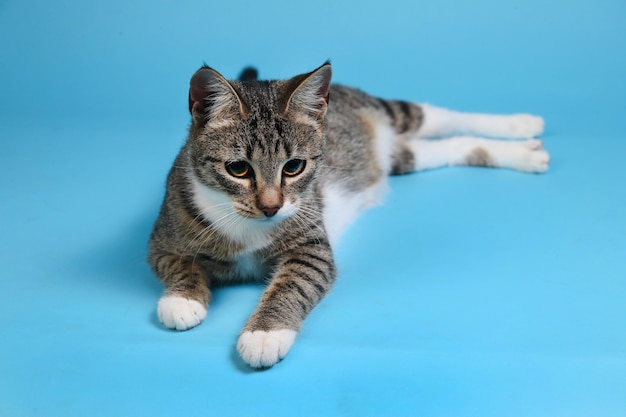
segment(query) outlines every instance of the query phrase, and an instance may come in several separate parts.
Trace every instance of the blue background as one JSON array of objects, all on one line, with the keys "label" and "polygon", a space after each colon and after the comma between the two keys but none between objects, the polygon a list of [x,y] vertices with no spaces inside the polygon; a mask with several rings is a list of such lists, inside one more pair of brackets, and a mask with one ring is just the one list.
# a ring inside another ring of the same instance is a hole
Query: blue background
[{"label": "blue background", "polygon": [[[0,416],[404,416],[626,416],[626,136],[623,123],[626,106],[626,2],[598,0],[277,1],[2,1],[0,10]],[[351,228],[335,251],[341,277],[331,294],[312,312],[287,359],[267,372],[249,372],[238,359],[233,344],[263,289],[253,285],[219,289],[204,325],[185,333],[166,331],[158,323],[154,309],[162,289],[145,262],[146,243],[161,202],[166,173],[186,134],[188,79],[203,61],[234,78],[244,65],[255,64],[264,78],[288,77],[314,68],[331,57],[336,80],[384,97],[430,102],[455,109],[491,112],[531,112],[543,115],[548,123],[544,139],[553,161],[547,175],[528,175],[502,170],[455,168],[393,178],[386,204],[369,211]]]}]

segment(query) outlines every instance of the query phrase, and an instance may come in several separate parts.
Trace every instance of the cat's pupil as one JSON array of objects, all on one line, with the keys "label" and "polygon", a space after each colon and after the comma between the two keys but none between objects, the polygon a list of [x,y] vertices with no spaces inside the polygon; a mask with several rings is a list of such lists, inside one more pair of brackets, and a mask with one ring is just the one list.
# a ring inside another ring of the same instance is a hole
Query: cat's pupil
[{"label": "cat's pupil", "polygon": [[247,162],[243,161],[236,161],[234,162],[230,162],[226,164],[226,170],[232,175],[236,177],[241,178],[245,177],[249,175],[251,171],[251,167]]},{"label": "cat's pupil", "polygon": [[293,176],[300,174],[304,169],[305,167],[305,161],[303,160],[298,159],[294,159],[289,161],[284,165],[283,170],[284,175]]}]

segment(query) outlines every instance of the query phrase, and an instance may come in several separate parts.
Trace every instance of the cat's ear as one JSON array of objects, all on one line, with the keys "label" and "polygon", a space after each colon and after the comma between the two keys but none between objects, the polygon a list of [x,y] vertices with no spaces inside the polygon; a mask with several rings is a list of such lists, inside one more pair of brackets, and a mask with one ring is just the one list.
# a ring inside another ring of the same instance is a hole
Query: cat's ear
[{"label": "cat's ear", "polygon": [[286,86],[287,91],[283,111],[284,113],[293,112],[299,112],[304,113],[318,120],[322,120],[326,112],[329,100],[329,92],[332,75],[331,62],[327,62],[320,67],[309,73],[297,76],[287,81]]},{"label": "cat's ear", "polygon": [[192,77],[190,81],[189,100],[189,110],[195,123],[199,124],[203,124],[209,121],[214,122],[225,122],[239,116],[244,117],[248,114],[246,107],[239,96],[228,81],[219,73],[211,68],[206,66],[199,69]]}]

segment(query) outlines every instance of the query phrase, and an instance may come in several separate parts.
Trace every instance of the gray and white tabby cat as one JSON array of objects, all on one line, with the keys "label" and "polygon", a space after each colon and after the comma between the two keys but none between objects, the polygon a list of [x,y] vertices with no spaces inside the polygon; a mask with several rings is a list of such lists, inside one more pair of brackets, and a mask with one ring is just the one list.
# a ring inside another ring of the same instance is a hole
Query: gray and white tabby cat
[{"label": "gray and white tabby cat", "polygon": [[[548,168],[549,157],[536,137],[542,133],[544,124],[541,117],[523,114],[501,116],[463,113],[411,102],[377,99],[357,89],[331,84],[331,65],[326,63],[314,71],[281,81],[258,81],[249,71],[240,81],[229,81],[210,67],[201,67],[190,80],[189,107],[192,119],[188,137],[168,175],[166,195],[149,243],[149,263],[166,288],[158,304],[158,318],[168,329],[188,330],[205,320],[213,285],[255,280],[268,282],[259,304],[242,330],[236,347],[242,359],[253,368],[271,367],[287,355],[305,317],[330,290],[337,275],[331,247],[360,211],[380,201],[387,187],[386,176],[456,165],[468,165],[508,168],[531,173],[544,173]],[[487,138],[520,139],[506,142]]]}]

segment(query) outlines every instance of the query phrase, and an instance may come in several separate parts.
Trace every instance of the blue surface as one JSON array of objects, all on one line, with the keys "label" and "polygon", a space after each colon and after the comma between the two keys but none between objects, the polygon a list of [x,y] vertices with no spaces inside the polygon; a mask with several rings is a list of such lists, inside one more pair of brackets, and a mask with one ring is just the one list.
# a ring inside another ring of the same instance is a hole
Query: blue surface
[{"label": "blue surface", "polygon": [[[24,1],[0,1],[0,318],[0,416],[411,416],[626,416],[626,136],[623,123],[626,106],[626,4],[622,1],[459,0],[413,1],[224,2]],[[162,198],[165,175],[186,133],[188,78],[203,61],[232,77],[246,64],[256,64],[265,78],[287,77],[313,68],[332,58],[336,80],[385,97],[425,101],[462,110],[497,112],[526,111],[543,115],[547,120],[546,145],[552,156],[552,169],[542,176],[475,168],[457,168],[392,179],[387,203],[364,214],[336,249],[341,276],[334,290],[311,314],[287,359],[267,372],[249,372],[237,359],[233,343],[262,290],[254,285],[219,289],[203,326],[178,334],[159,327],[154,311],[161,288],[145,263],[147,239]]]}]

